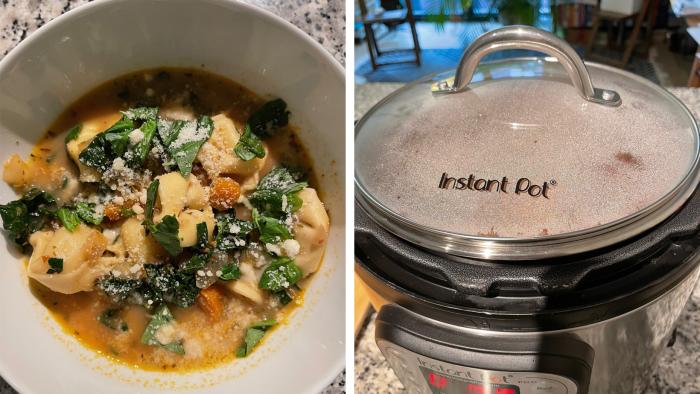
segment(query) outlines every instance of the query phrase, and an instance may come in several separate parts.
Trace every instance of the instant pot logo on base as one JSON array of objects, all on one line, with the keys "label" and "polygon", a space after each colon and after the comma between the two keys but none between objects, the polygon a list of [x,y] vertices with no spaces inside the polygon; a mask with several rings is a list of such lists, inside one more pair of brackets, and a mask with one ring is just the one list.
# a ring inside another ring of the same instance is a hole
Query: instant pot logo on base
[{"label": "instant pot logo on base", "polygon": [[419,356],[416,357],[416,358],[420,366],[449,377],[455,377],[463,379],[468,379],[479,382],[496,384],[501,383],[512,383],[511,381],[512,375],[505,373],[492,373],[492,372],[465,367],[461,367],[446,365],[430,360],[426,360]]},{"label": "instant pot logo on base", "polygon": [[500,193],[508,193],[512,192],[517,195],[528,195],[532,197],[543,197],[549,200],[550,189],[558,184],[554,179],[540,183],[533,182],[527,178],[519,178],[513,182],[506,176],[499,179],[493,179],[479,178],[472,174],[467,177],[450,177],[447,172],[443,172],[437,188],[444,189],[467,190]]}]

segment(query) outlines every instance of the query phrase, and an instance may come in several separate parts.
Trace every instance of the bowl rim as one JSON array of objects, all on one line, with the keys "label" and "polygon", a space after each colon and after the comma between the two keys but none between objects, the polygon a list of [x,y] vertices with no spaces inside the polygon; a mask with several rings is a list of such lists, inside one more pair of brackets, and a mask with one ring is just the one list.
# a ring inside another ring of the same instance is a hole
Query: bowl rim
[{"label": "bowl rim", "polygon": [[[216,5],[228,8],[239,8],[287,31],[295,37],[313,48],[330,67],[334,76],[340,79],[344,85],[346,71],[339,61],[324,47],[305,32],[292,23],[266,9],[240,1],[232,0],[199,0],[200,5]],[[31,33],[11,49],[0,61],[0,76],[7,72],[32,44],[43,36],[51,34],[54,28],[84,14],[98,12],[101,7],[110,7],[117,3],[123,3],[149,1],[154,2],[165,2],[162,0],[98,0],[74,8],[65,12],[49,21]],[[308,387],[308,393],[319,393],[330,384],[346,367],[345,351],[337,359],[316,382]],[[10,373],[11,369],[0,356],[0,377],[19,393],[34,393],[24,382],[20,382]],[[341,340],[345,341],[345,332],[342,332]],[[344,172],[340,177],[345,177]],[[223,381],[220,385],[226,385]],[[343,186],[347,182],[342,182]]]}]

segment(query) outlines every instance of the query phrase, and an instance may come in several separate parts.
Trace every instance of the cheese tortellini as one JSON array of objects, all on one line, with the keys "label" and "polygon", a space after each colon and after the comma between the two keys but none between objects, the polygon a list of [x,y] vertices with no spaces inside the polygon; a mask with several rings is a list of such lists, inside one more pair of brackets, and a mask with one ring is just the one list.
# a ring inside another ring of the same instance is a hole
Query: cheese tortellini
[{"label": "cheese tortellini", "polygon": [[258,285],[262,271],[262,270],[255,268],[251,262],[241,262],[240,266],[241,276],[240,278],[234,281],[225,282],[225,286],[231,291],[244,297],[252,301],[257,304],[262,304],[265,299],[265,295]]},{"label": "cheese tortellini", "polygon": [[[40,231],[31,235],[29,241],[33,248],[33,252],[30,258],[28,266],[28,276],[36,280],[53,291],[66,294],[71,294],[83,291],[89,291],[93,289],[97,278],[105,274],[110,269],[101,258],[107,246],[107,238],[97,230],[81,224],[72,232],[62,227],[55,231]],[[62,272],[54,274],[47,273],[50,267],[48,263],[49,258],[59,258],[63,260]]]},{"label": "cheese tortellini", "polygon": [[167,253],[153,237],[147,235],[141,220],[134,218],[128,218],[121,226],[120,235],[120,239],[127,253],[127,260],[132,263],[150,262],[153,263],[160,261],[167,256]]},{"label": "cheese tortellini", "polygon": [[179,239],[182,247],[190,247],[196,245],[196,225],[203,222],[207,224],[208,235],[211,239],[215,225],[215,220],[213,212],[207,201],[206,194],[198,179],[191,173],[186,180],[179,172],[172,172],[156,177],[159,181],[158,198],[161,208],[159,214],[155,216],[155,221],[160,221],[164,216],[169,215],[175,216],[179,223]]},{"label": "cheese tortellini", "polygon": [[315,190],[311,188],[305,188],[299,192],[299,197],[303,200],[303,204],[296,214],[297,221],[293,229],[294,239],[299,243],[300,247],[299,253],[293,258],[306,277],[316,271],[321,263],[330,227],[328,215],[323,204],[320,200]]},{"label": "cheese tortellini", "polygon": [[67,143],[66,148],[70,157],[74,162],[78,168],[80,173],[79,180],[82,182],[99,182],[101,178],[101,174],[95,169],[84,165],[79,159],[80,153],[88,146],[95,136],[107,129],[119,119],[121,115],[118,113],[112,113],[106,115],[95,117],[83,123],[77,138]]},{"label": "cheese tortellini", "polygon": [[265,159],[268,155],[261,159],[257,158],[247,161],[242,160],[234,152],[234,148],[240,139],[241,133],[237,129],[233,121],[224,114],[220,114],[213,117],[214,127],[213,133],[209,140],[202,145],[197,155],[196,160],[200,162],[202,166],[210,178],[215,178],[221,175],[237,175],[243,177],[255,174],[262,169]]}]

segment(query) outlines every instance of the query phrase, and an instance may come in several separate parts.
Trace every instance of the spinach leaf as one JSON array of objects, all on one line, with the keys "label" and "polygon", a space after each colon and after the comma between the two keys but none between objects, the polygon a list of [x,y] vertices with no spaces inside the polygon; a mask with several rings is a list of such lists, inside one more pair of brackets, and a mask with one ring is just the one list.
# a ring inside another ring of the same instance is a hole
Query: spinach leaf
[{"label": "spinach leaf", "polygon": [[285,291],[274,292],[273,294],[277,297],[279,301],[282,305],[286,305],[290,303],[293,299],[293,297],[288,291],[284,290]]},{"label": "spinach leaf", "polygon": [[234,148],[234,151],[242,160],[247,161],[254,159],[255,157],[264,158],[266,153],[261,140],[256,135],[252,133],[249,125],[245,125],[245,130]]},{"label": "spinach leaf", "polygon": [[155,120],[157,116],[159,108],[157,107],[140,107],[136,108],[131,108],[126,111],[122,112],[123,116],[133,121],[146,121],[151,119]]},{"label": "spinach leaf", "polygon": [[[103,172],[110,168],[115,158],[125,157],[127,163],[131,166],[141,165],[147,156],[156,126],[157,107],[140,107],[124,111],[121,119],[105,131],[97,135],[79,155],[79,160],[85,165]],[[137,127],[145,127],[144,133],[144,137],[134,150],[125,156],[129,147],[129,136]]]},{"label": "spinach leaf", "polygon": [[63,225],[68,231],[72,232],[79,226],[81,222],[80,218],[77,213],[66,207],[62,207],[57,212],[57,216]]},{"label": "spinach leaf", "polygon": [[48,259],[48,264],[50,268],[48,269],[46,273],[49,274],[58,274],[62,272],[63,270],[63,259],[61,258],[55,258],[53,257]]},{"label": "spinach leaf", "polygon": [[157,224],[148,223],[148,228],[151,234],[158,242],[170,255],[175,256],[179,255],[182,251],[179,236],[178,237],[179,224],[175,216],[168,215],[163,218],[161,222]]},{"label": "spinach leaf", "polygon": [[196,244],[197,248],[202,250],[207,248],[208,243],[208,228],[206,222],[201,222],[196,225],[196,237],[197,241]]},{"label": "spinach leaf", "polygon": [[299,210],[303,204],[303,200],[298,195],[298,193],[285,193],[278,191],[262,189],[264,190],[257,190],[249,196],[249,201],[264,215],[279,218]]},{"label": "spinach leaf", "polygon": [[241,274],[239,266],[235,261],[222,267],[221,269],[221,273],[219,276],[220,279],[226,281],[235,280],[240,278]]},{"label": "spinach leaf", "polygon": [[89,167],[96,169],[101,172],[106,171],[111,165],[115,158],[123,156],[128,146],[128,136],[130,132],[134,130],[134,124],[132,120],[124,116],[121,119],[105,131],[97,135],[83,151],[79,155],[80,162]]},{"label": "spinach leaf", "polygon": [[156,337],[159,330],[175,321],[174,317],[166,305],[161,305],[156,311],[150,322],[147,325],[141,338],[141,342],[144,344],[154,346],[160,346],[170,351],[181,355],[185,354],[184,348],[181,341],[176,341],[165,344],[161,343]]},{"label": "spinach leaf", "polygon": [[66,144],[71,141],[77,139],[82,129],[83,124],[78,124],[69,130],[64,140]]},{"label": "spinach leaf", "polygon": [[303,181],[303,174],[296,170],[284,166],[280,166],[272,169],[261,179],[257,186],[257,190],[269,190],[278,191],[284,193],[295,193],[307,186],[307,182]]},{"label": "spinach leaf", "polygon": [[237,357],[241,358],[245,357],[252,352],[254,348],[262,339],[269,328],[273,327],[277,323],[273,320],[267,320],[259,322],[253,324],[247,328],[243,344],[238,348],[236,353]]},{"label": "spinach leaf", "polygon": [[259,214],[258,209],[253,209],[253,221],[260,234],[259,240],[265,244],[269,243],[274,244],[278,243],[284,240],[291,239],[292,235],[286,225],[277,219]]},{"label": "spinach leaf", "polygon": [[266,103],[249,117],[246,124],[250,125],[251,131],[259,137],[264,139],[270,137],[276,133],[279,128],[288,125],[289,113],[286,102],[281,99],[276,99]]},{"label": "spinach leaf", "polygon": [[164,147],[168,147],[173,142],[177,139],[180,131],[188,122],[184,120],[169,120],[162,118],[158,118],[158,124],[157,128],[159,137]]},{"label": "spinach leaf", "polygon": [[26,246],[30,234],[39,230],[53,217],[57,207],[55,198],[50,194],[37,189],[32,189],[21,198],[4,205],[0,205],[0,215],[3,221],[3,228],[10,233],[10,235],[19,246]]},{"label": "spinach leaf", "polygon": [[242,248],[248,245],[248,235],[253,229],[253,223],[235,218],[235,211],[232,210],[227,213],[217,215],[217,228],[216,243],[217,249],[227,251]]},{"label": "spinach leaf", "polygon": [[160,180],[156,179],[150,183],[147,189],[147,200],[145,210],[145,223],[152,223],[153,217],[153,213],[157,195],[157,193],[159,186],[159,181]]},{"label": "spinach leaf", "polygon": [[167,147],[168,152],[177,165],[181,174],[186,177],[191,173],[192,165],[200,148],[209,138],[213,131],[213,121],[207,116],[201,116],[195,121],[187,122],[178,132],[177,138],[170,143]]},{"label": "spinach leaf", "polygon": [[122,308],[109,308],[97,317],[98,322],[109,328],[113,330],[117,330],[118,329],[123,332],[128,331],[128,326],[126,322],[119,317]]},{"label": "spinach leaf", "polygon": [[305,181],[300,181],[302,175],[286,167],[276,167],[266,174],[260,181],[255,191],[249,197],[250,202],[264,215],[276,218],[283,218],[290,214],[295,212],[302,206],[303,202],[297,193],[308,185]]},{"label": "spinach leaf", "polygon": [[153,139],[156,133],[156,118],[152,118],[147,120],[141,125],[140,130],[143,134],[143,138],[135,145],[127,155],[128,158],[127,163],[133,168],[142,166],[145,162],[150,151]]},{"label": "spinach leaf", "polygon": [[75,211],[76,213],[82,221],[95,225],[99,225],[103,221],[104,215],[100,213],[95,210],[95,204],[83,202],[80,202],[75,205]]},{"label": "spinach leaf", "polygon": [[287,257],[276,257],[273,261],[263,272],[259,284],[259,288],[277,292],[284,290],[297,283],[303,276],[301,269],[297,266],[291,258]]}]

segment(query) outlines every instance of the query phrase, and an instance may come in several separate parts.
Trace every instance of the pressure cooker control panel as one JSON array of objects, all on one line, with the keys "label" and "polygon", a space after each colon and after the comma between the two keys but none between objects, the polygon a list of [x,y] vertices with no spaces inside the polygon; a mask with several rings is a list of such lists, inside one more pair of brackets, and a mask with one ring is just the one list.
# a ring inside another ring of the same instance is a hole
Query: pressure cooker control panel
[{"label": "pressure cooker control panel", "polygon": [[487,370],[467,367],[449,363],[421,355],[385,342],[378,342],[382,352],[408,392],[412,394],[434,393],[439,394],[574,394],[578,392],[577,385],[569,378],[552,374],[536,372],[520,372]]},{"label": "pressure cooker control panel", "polygon": [[492,331],[461,327],[418,314],[399,305],[388,304],[381,307],[375,322],[375,341],[408,392],[420,394],[587,394],[594,357],[593,349],[577,337],[564,333],[545,335],[541,333],[507,334]]}]

